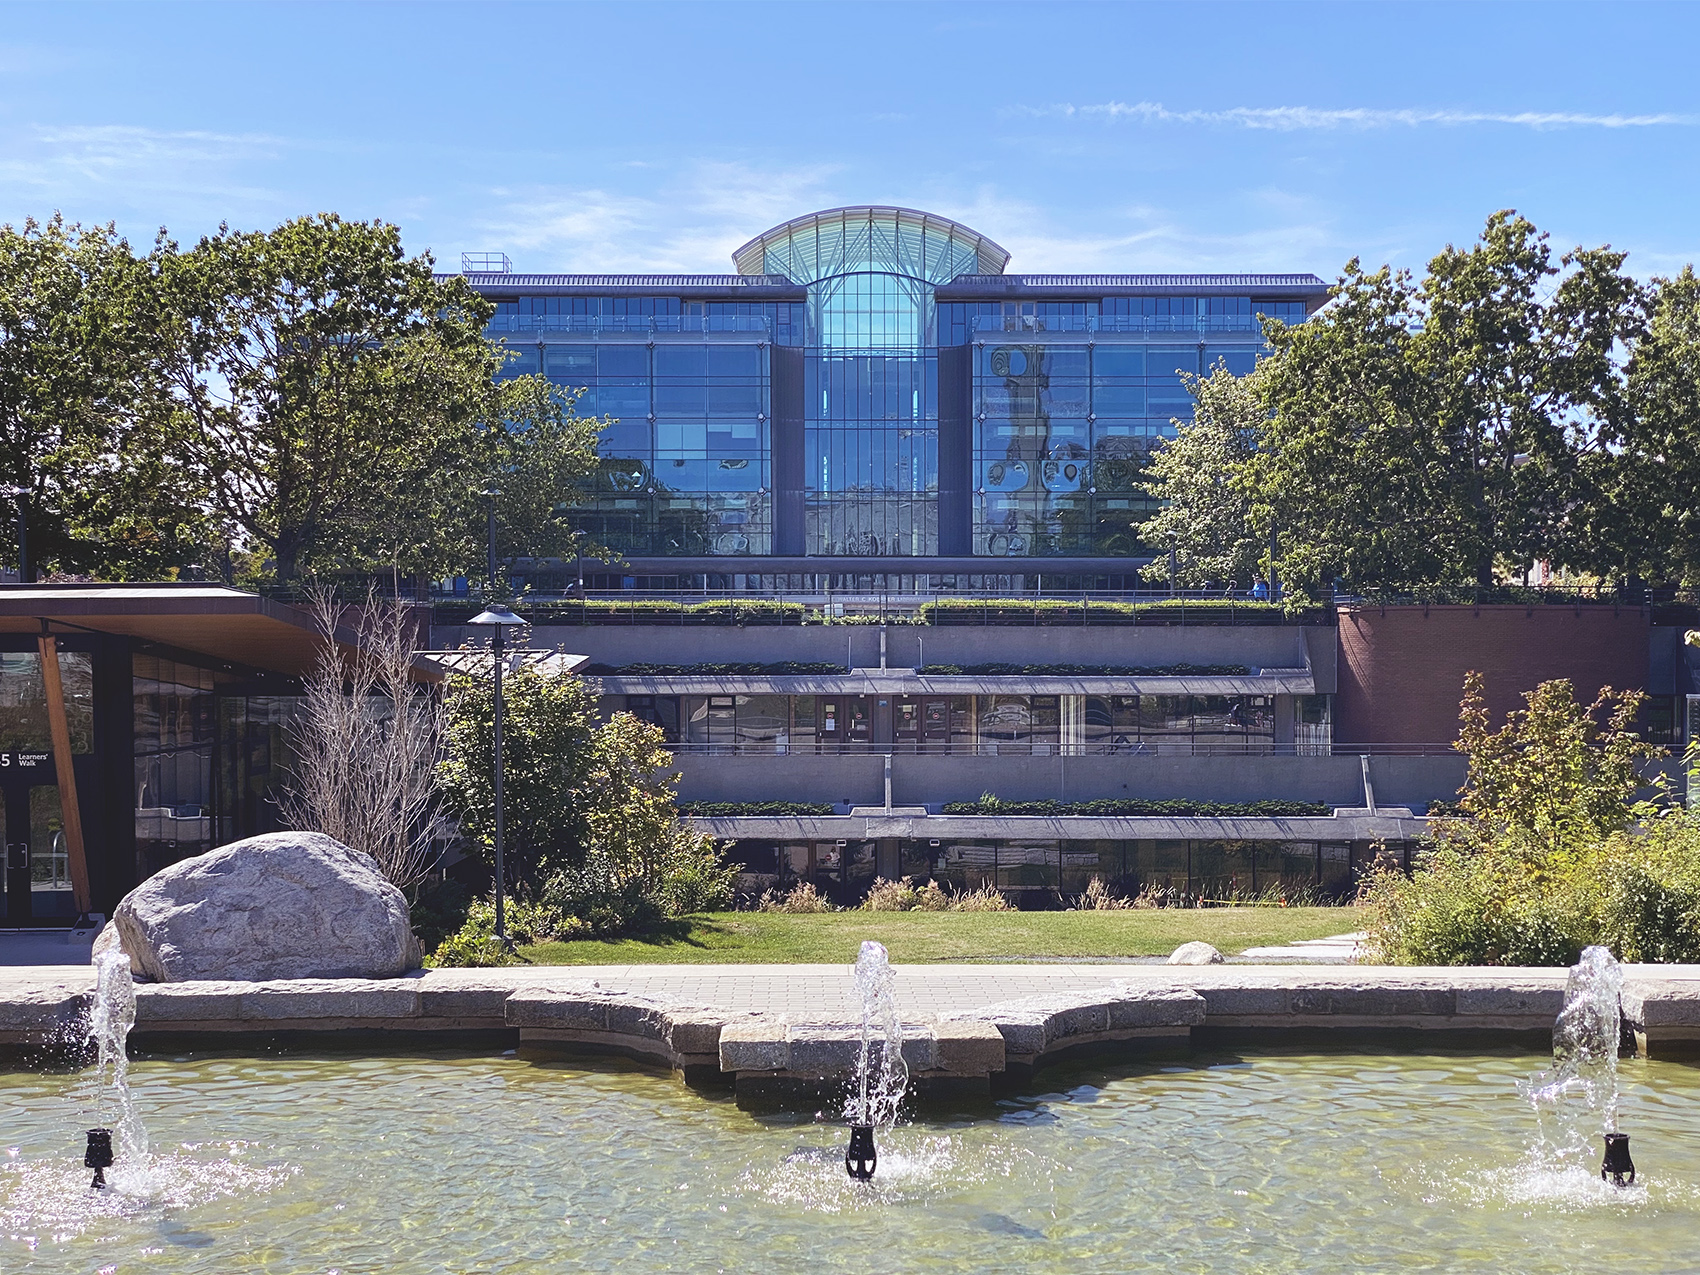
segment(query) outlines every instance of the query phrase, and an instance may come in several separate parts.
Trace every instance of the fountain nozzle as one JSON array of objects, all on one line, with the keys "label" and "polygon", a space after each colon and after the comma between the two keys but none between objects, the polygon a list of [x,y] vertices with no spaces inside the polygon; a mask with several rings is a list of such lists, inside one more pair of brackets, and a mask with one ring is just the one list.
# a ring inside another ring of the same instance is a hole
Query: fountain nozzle
[{"label": "fountain nozzle", "polygon": [[111,1139],[111,1130],[103,1128],[87,1130],[87,1147],[85,1155],[85,1166],[95,1170],[91,1186],[95,1188],[103,1188],[107,1185],[104,1174],[106,1168],[114,1163],[114,1155]]},{"label": "fountain nozzle", "polygon": [[877,1163],[877,1155],[873,1137],[873,1126],[864,1124],[851,1125],[851,1137],[846,1153],[846,1168],[850,1177],[859,1181],[869,1181],[874,1175]]},{"label": "fountain nozzle", "polygon": [[1629,1136],[1621,1133],[1608,1133],[1604,1135],[1605,1152],[1600,1175],[1603,1181],[1609,1179],[1614,1186],[1623,1187],[1634,1184],[1636,1173],[1629,1151]]}]

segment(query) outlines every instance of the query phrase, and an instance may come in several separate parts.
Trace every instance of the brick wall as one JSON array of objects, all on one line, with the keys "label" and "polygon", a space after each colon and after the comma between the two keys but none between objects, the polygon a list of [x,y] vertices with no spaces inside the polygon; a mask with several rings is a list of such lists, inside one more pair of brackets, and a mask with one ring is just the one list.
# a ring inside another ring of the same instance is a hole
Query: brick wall
[{"label": "brick wall", "polygon": [[1338,694],[1335,707],[1335,739],[1341,743],[1443,743],[1456,738],[1464,675],[1471,669],[1483,673],[1489,710],[1497,727],[1509,710],[1524,707],[1522,693],[1552,678],[1570,678],[1580,699],[1590,702],[1601,687],[1646,689],[1649,663],[1649,616],[1645,608],[1599,606],[1426,606],[1342,608],[1339,620]]}]

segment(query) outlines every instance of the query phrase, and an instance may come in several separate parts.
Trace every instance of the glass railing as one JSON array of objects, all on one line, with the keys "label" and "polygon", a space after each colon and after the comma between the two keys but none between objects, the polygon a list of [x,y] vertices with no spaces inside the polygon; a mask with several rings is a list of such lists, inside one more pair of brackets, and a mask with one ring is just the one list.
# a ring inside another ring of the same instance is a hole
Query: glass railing
[{"label": "glass railing", "polygon": [[977,334],[1037,332],[1130,333],[1260,333],[1262,329],[1257,316],[1114,316],[989,315],[972,317],[972,330]]},{"label": "glass railing", "polygon": [[676,333],[683,334],[728,332],[761,334],[771,337],[772,323],[762,316],[700,315],[611,316],[571,315],[498,315],[491,319],[486,330],[491,334],[532,332],[600,334],[605,333]]}]

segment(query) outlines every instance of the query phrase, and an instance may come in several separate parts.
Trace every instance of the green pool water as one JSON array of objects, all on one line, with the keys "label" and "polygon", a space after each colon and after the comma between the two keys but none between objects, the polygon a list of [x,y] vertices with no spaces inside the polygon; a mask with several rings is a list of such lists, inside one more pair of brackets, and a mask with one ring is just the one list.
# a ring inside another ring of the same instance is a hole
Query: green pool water
[{"label": "green pool water", "polygon": [[919,1118],[882,1138],[880,1176],[866,1188],[844,1178],[841,1128],[806,1116],[757,1116],[639,1068],[538,1063],[513,1057],[190,1056],[136,1061],[130,1079],[156,1155],[146,1170],[118,1165],[113,1192],[90,1192],[81,1160],[83,1128],[114,1117],[86,1074],[0,1073],[0,1272],[473,1272],[620,1271],[1445,1272],[1700,1271],[1700,1068],[1635,1061],[1623,1066],[1622,1127],[1631,1134],[1643,1186],[1616,1192],[1593,1177],[1598,1155],[1570,1162],[1537,1145],[1535,1120],[1514,1083],[1547,1061],[1529,1054],[1197,1054],[1186,1062],[1048,1069],[1035,1092],[946,1118]]}]

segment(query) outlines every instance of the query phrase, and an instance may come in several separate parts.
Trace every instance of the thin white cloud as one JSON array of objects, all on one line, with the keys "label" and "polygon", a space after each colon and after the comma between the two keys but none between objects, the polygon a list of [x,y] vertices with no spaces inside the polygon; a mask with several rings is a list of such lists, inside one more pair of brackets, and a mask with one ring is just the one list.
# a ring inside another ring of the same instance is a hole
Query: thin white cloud
[{"label": "thin white cloud", "polygon": [[734,162],[700,162],[639,195],[598,188],[535,187],[492,191],[501,210],[477,225],[490,242],[467,247],[506,249],[521,269],[579,272],[731,272],[731,252],[756,234],[803,211],[832,203],[826,188],[831,170],[821,165],[790,170],[765,170]]},{"label": "thin white cloud", "polygon": [[1331,211],[1319,201],[1288,196],[1276,204],[1266,191],[1241,193],[1248,229],[1225,233],[1187,224],[1183,212],[1144,204],[1104,208],[1061,225],[1055,211],[987,185],[966,202],[940,194],[927,205],[986,234],[1011,252],[1009,272],[1025,274],[1060,273],[1171,273],[1256,271],[1287,272],[1314,269],[1327,277],[1358,248],[1341,242]]},{"label": "thin white cloud", "polygon": [[163,204],[185,220],[212,221],[280,206],[279,193],[245,176],[271,167],[296,144],[274,136],[203,131],[166,131],[130,126],[36,126],[14,129],[0,139],[0,220],[47,215],[55,209],[97,221],[128,218],[139,211],[149,221]]},{"label": "thin white cloud", "polygon": [[1082,105],[1062,103],[1048,106],[1012,108],[1013,113],[1041,117],[1070,117],[1127,120],[1153,124],[1190,124],[1221,125],[1282,132],[1313,130],[1365,130],[1435,126],[1503,125],[1545,130],[1572,128],[1602,128],[1613,129],[1670,126],[1691,126],[1700,122],[1700,115],[1672,113],[1640,114],[1561,112],[1494,112],[1447,109],[1435,110],[1358,108],[1328,109],[1298,106],[1228,108],[1220,110],[1172,110],[1157,102],[1111,102]]}]

